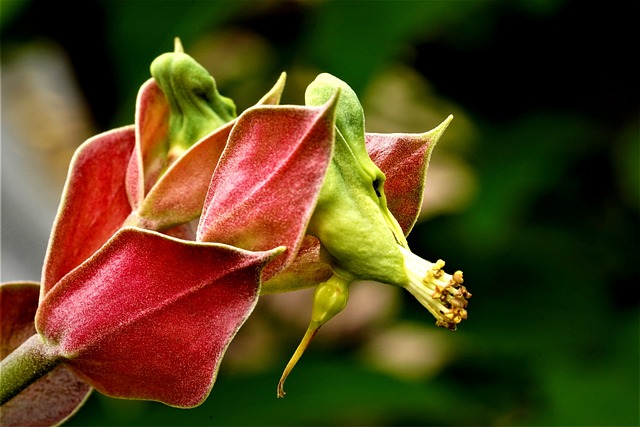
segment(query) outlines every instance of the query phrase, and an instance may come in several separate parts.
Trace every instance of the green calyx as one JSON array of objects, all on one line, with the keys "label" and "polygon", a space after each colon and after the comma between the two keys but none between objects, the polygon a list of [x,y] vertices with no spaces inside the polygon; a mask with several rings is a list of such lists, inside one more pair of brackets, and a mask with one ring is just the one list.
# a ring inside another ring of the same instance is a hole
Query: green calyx
[{"label": "green calyx", "polygon": [[321,190],[316,208],[307,231],[320,239],[327,260],[337,274],[350,280],[368,279],[401,286],[406,280],[402,255],[398,247],[408,247],[404,234],[388,208],[384,191],[385,176],[369,157],[366,151],[363,110],[356,95],[350,87],[340,80],[328,74],[321,74],[306,90],[306,105],[321,105],[338,89],[340,93],[336,114],[336,125],[334,154]]},{"label": "green calyx", "polygon": [[176,158],[201,138],[212,131],[230,121],[236,117],[236,107],[232,100],[219,94],[214,78],[199,64],[190,56],[184,53],[180,40],[176,38],[174,52],[162,54],[151,63],[151,73],[166,97],[170,108],[169,131],[168,139],[169,151],[169,158]]},{"label": "green calyx", "polygon": [[314,292],[312,311],[312,316],[310,326],[315,329],[319,328],[344,309],[347,303],[349,295],[348,287],[350,282],[334,274],[331,278],[317,286]]}]

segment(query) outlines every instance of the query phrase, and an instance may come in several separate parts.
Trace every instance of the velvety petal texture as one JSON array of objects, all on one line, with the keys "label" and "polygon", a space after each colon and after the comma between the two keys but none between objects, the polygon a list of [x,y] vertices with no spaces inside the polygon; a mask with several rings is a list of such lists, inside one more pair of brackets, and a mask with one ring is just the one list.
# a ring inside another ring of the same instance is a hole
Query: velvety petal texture
[{"label": "velvety petal texture", "polygon": [[366,133],[366,147],[370,157],[386,176],[384,188],[387,198],[387,206],[400,225],[405,235],[409,234],[418,217],[422,203],[427,170],[431,154],[438,140],[454,116],[449,116],[444,122],[431,131],[420,134],[412,134],[394,133],[390,134]]},{"label": "velvety petal texture", "polygon": [[207,396],[214,382],[221,359],[230,341],[253,309],[258,296],[261,270],[282,248],[266,252],[249,252],[224,245],[189,242],[171,238],[155,232],[132,228],[124,228],[90,259],[64,278],[43,300],[36,315],[36,327],[45,340],[74,371],[101,392],[111,396],[161,401],[172,406],[191,407],[200,404]]},{"label": "velvety petal texture", "polygon": [[[198,141],[177,159],[148,191],[136,212],[138,224],[148,229],[163,230],[174,225],[183,223],[193,220],[201,214],[211,179],[221,155],[226,146],[229,135],[236,121],[234,120],[213,131]],[[271,90],[258,101],[257,105],[274,105],[279,103],[287,75],[283,73]],[[151,86],[143,89],[139,106],[141,123],[148,123],[145,118],[148,113],[148,105],[155,100],[155,89],[150,88],[154,85],[146,84]],[[161,139],[167,137],[156,126],[155,137]],[[156,106],[152,109],[159,110],[158,114],[162,114],[162,107]],[[161,104],[167,102],[157,100],[156,103]]]},{"label": "velvety petal texture", "polygon": [[135,133],[132,125],[98,135],[88,140],[78,148],[70,164],[68,176],[48,247],[43,272],[41,292],[43,296],[65,275],[84,261],[102,246],[120,227],[131,211],[125,184],[125,178],[130,157],[135,144]]},{"label": "velvety petal texture", "polygon": [[[2,406],[0,410],[0,425],[7,427],[28,427],[33,426],[56,425],[61,423],[76,412],[82,405],[92,390],[90,386],[79,378],[65,366],[58,366],[48,374],[38,380]],[[0,360],[4,358],[37,332],[34,326],[34,316],[38,306],[40,287],[38,283],[30,282],[10,282],[0,285]]]},{"label": "velvety petal texture", "polygon": [[195,144],[176,161],[150,190],[148,194],[144,199],[137,213],[139,224],[147,229],[160,230],[195,219],[201,214],[211,178],[220,157],[225,147],[231,130],[235,122],[231,122],[214,131]]},{"label": "velvety petal texture", "polygon": [[135,129],[136,142],[126,179],[126,184],[132,208],[137,210],[144,199],[145,195],[153,185],[165,167],[168,148],[168,141],[170,109],[166,97],[154,79],[149,79],[140,88],[136,102]]},{"label": "velvety petal texture", "polygon": [[304,236],[307,225],[315,206],[332,153],[335,103],[337,95],[321,107],[266,106],[249,109],[240,116],[232,131],[211,183],[197,235],[197,240],[220,242],[251,250],[264,250],[282,245],[288,249],[286,258],[270,264],[265,275],[265,281],[283,265],[293,260]]}]

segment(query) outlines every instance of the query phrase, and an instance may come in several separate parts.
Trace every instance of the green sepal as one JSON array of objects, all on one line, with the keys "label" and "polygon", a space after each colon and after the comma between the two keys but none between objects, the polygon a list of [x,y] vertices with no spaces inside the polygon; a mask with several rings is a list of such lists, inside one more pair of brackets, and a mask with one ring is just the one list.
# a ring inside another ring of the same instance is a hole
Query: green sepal
[{"label": "green sepal", "polygon": [[387,207],[383,186],[385,177],[381,171],[371,160],[366,152],[363,110],[353,90],[343,82],[328,74],[321,74],[306,90],[306,101],[307,105],[318,105],[339,89],[340,93],[336,113],[336,131],[334,152],[308,232],[320,239],[327,259],[336,273],[350,280],[369,279],[397,285],[405,280],[403,261],[398,245],[407,247],[407,243],[401,228]]},{"label": "green sepal", "polygon": [[398,244],[408,248],[407,242],[400,226],[387,207],[387,202],[384,190],[385,175],[370,158],[365,145],[365,127],[364,112],[356,93],[343,81],[327,73],[322,73],[308,86],[305,96],[306,105],[321,105],[329,99],[336,90],[340,90],[340,96],[336,112],[336,141],[342,139],[349,150],[343,150],[343,155],[352,157],[360,171],[362,183],[366,185],[370,197],[377,203],[387,225],[394,235]]}]

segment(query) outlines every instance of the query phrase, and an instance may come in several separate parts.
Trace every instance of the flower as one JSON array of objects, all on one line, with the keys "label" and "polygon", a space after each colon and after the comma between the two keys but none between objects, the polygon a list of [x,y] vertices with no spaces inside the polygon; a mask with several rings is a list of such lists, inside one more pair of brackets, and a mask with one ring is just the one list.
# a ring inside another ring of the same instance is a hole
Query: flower
[{"label": "flower", "polygon": [[[443,271],[444,262],[440,260],[433,264],[410,252],[406,237],[418,216],[429,157],[435,144],[450,121],[450,117],[432,131],[422,134],[366,134],[364,130],[364,114],[356,95],[347,84],[328,74],[322,74],[307,87],[306,105],[321,105],[338,89],[341,95],[337,105],[334,153],[307,232],[317,239],[317,258],[308,263],[309,270],[317,272],[322,262],[330,267],[331,276],[318,284],[314,296],[311,321],[306,333],[284,372],[278,386],[278,397],[284,397],[284,381],[319,328],[344,308],[347,302],[349,284],[357,280],[372,280],[405,288],[435,316],[437,325],[454,330],[461,321],[467,318],[467,299],[472,296],[463,285],[462,272],[458,271],[451,275]],[[296,286],[289,281],[295,280],[295,275],[282,281],[274,280],[272,284],[275,292],[281,287],[288,290]],[[298,270],[305,270],[305,264],[294,266]],[[309,260],[308,252],[302,255]],[[381,168],[389,172],[387,177]],[[269,289],[269,281],[263,286]],[[385,191],[388,187],[389,199]]]},{"label": "flower", "polygon": [[305,106],[278,105],[285,74],[259,102],[236,117],[234,102],[218,93],[214,79],[184,51],[176,38],[175,51],[159,56],[151,65],[152,78],[142,86],[137,99],[135,124],[103,133],[85,142],[74,155],[47,251],[34,325],[37,332],[2,361],[1,404],[7,401],[39,377],[63,364],[84,382],[109,396],[160,401],[172,406],[189,407],[201,404],[212,388],[226,348],[254,308],[260,295],[316,285],[310,325],[278,384],[278,397],[284,396],[283,383],[317,331],[347,305],[350,284],[357,280],[373,280],[408,289],[436,318],[436,324],[453,330],[466,316],[468,293],[459,270],[452,275],[443,272],[444,261],[431,263],[410,252],[406,238],[418,216],[429,155],[451,118],[425,134],[365,134],[363,110],[352,88],[331,75],[321,74],[307,89]]},{"label": "flower", "polygon": [[[294,257],[301,242],[331,158],[336,97],[319,107],[259,105],[251,108],[232,121],[211,131],[211,117],[191,122],[196,113],[188,109],[204,99],[206,105],[229,107],[229,101],[210,102],[217,96],[204,93],[198,82],[202,71],[178,51],[152,70],[162,70],[167,60],[170,85],[166,90],[178,93],[173,101],[161,88],[163,79],[148,81],[139,92],[136,125],[101,134],[82,145],[74,157],[49,246],[35,322],[37,333],[2,362],[4,384],[13,384],[0,392],[2,403],[43,374],[61,364],[102,393],[116,397],[157,400],[173,406],[188,407],[199,405],[211,391],[224,351],[257,302],[264,267],[270,263],[274,273]],[[220,232],[242,244],[247,242],[265,249],[250,251],[215,240]],[[259,103],[277,102],[284,78]],[[199,217],[196,231],[189,233],[190,221]],[[190,116],[172,119],[172,114],[188,111]],[[201,79],[211,89],[211,79]],[[176,107],[187,101],[194,105]],[[285,207],[291,211],[283,217]]]},{"label": "flower", "polygon": [[[193,242],[137,227],[124,226],[94,254],[57,282],[41,301],[36,317],[36,327],[42,339],[43,352],[69,366],[82,378],[103,393],[113,396],[161,401],[170,405],[188,407],[200,404],[211,390],[224,351],[257,302],[263,268],[282,266],[292,257],[303,236],[331,157],[333,120],[336,101],[335,96],[321,107],[254,107],[244,112],[233,126],[224,153],[219,159]],[[219,233],[237,241],[235,247],[217,240]],[[246,251],[238,246],[248,244],[266,249]],[[284,206],[291,211],[282,217]],[[301,182],[299,189],[291,182]]]},{"label": "flower", "polygon": [[[235,121],[235,109],[231,101],[218,93],[213,78],[192,58],[184,53],[177,38],[175,52],[163,54],[154,61],[151,68],[153,77],[141,86],[136,103],[135,124],[108,131],[91,138],[81,145],[74,154],[47,250],[42,277],[41,298],[65,275],[78,266],[100,248],[123,226],[137,226],[192,240],[194,236],[187,223],[200,215],[212,175]],[[257,104],[278,103],[286,80],[284,73],[275,85]]]}]

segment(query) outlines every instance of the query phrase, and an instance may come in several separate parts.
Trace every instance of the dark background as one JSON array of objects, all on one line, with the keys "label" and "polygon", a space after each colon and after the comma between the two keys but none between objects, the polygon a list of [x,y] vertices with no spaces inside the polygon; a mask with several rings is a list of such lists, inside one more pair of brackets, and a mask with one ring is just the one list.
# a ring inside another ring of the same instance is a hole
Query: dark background
[{"label": "dark background", "polygon": [[[282,70],[290,74],[283,102],[301,102],[304,88],[318,72],[329,72],[348,82],[362,97],[369,130],[426,132],[452,112],[456,117],[433,155],[434,165],[441,151],[463,178],[427,180],[445,198],[461,193],[459,201],[432,211],[413,231],[408,241],[415,252],[428,259],[443,258],[452,269],[463,268],[472,298],[468,318],[455,333],[435,328],[431,316],[407,293],[393,294],[395,309],[364,327],[330,330],[310,347],[287,383],[288,397],[277,401],[274,390],[282,368],[303,332],[305,319],[293,321],[266,297],[225,361],[209,400],[196,410],[180,410],[153,403],[113,400],[95,393],[68,425],[531,425],[630,426],[639,424],[639,215],[638,2],[530,1],[88,1],[2,1],[3,115],[11,117],[18,103],[31,102],[47,117],[58,112],[39,92],[12,91],[5,72],[32,50],[54,51],[64,59],[88,117],[66,116],[65,126],[83,119],[94,133],[132,122],[136,90],[149,77],[148,66],[156,55],[172,50],[173,36],[180,36],[186,49],[212,72],[222,93],[235,99],[240,110],[249,106],[267,90]],[[398,325],[412,325],[430,346],[416,349],[416,354],[440,354],[427,373],[409,375],[398,366],[384,369],[367,354],[376,338],[392,333]],[[24,269],[36,281],[47,241],[28,232],[30,224],[6,188],[19,185],[3,161],[3,259],[18,259],[21,248],[35,260]],[[53,162],[49,146],[29,145],[39,163],[32,169],[67,169],[69,151],[83,141],[71,138],[57,151],[67,161]],[[8,140],[30,139],[28,128],[46,125],[40,115],[19,126],[3,118],[3,160],[14,151]],[[47,197],[59,199],[60,180],[52,179]],[[417,111],[429,120],[417,124],[411,113]],[[267,341],[266,349],[250,343]],[[3,272],[3,280],[19,279]]]}]

